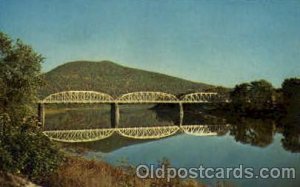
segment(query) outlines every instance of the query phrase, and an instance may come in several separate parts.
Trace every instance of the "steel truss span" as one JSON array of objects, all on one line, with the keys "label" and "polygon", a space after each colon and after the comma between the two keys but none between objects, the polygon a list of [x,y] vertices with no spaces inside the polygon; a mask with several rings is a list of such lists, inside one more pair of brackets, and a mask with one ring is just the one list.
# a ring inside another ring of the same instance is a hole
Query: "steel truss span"
[{"label": "steel truss span", "polygon": [[228,98],[226,98],[215,92],[199,92],[187,94],[179,98],[172,94],[161,92],[143,91],[139,92],[135,92],[129,93],[122,95],[116,99],[108,94],[100,92],[92,91],[65,91],[61,92],[55,93],[48,96],[39,102],[40,103],[48,104],[55,103],[114,103],[127,103],[131,104],[138,103],[194,103],[203,103],[224,102],[228,102]]},{"label": "steel truss span", "polygon": [[174,103],[172,102],[178,103],[179,100],[178,100],[176,96],[171,94],[160,92],[135,92],[131,93],[125,94],[118,98],[117,101],[117,102],[126,103]]},{"label": "steel truss span", "polygon": [[104,93],[92,91],[63,91],[65,92],[60,92],[52,94],[48,96],[40,102],[43,103],[110,103],[114,102],[114,99],[109,95]]}]

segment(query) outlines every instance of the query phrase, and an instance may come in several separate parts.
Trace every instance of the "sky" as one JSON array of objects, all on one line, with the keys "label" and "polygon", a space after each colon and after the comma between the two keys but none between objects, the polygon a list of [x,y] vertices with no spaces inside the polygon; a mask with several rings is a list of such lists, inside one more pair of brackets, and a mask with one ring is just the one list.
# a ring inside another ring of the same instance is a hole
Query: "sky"
[{"label": "sky", "polygon": [[0,30],[14,39],[19,38],[25,43],[31,45],[35,50],[46,58],[42,68],[44,73],[66,62],[78,60],[89,60],[94,61],[109,60],[127,66],[167,74],[194,81],[231,87],[239,83],[262,79],[270,81],[275,87],[279,87],[284,79],[290,77],[299,77],[300,73],[300,0],[180,0],[51,0],[47,1],[35,0],[0,0]]}]

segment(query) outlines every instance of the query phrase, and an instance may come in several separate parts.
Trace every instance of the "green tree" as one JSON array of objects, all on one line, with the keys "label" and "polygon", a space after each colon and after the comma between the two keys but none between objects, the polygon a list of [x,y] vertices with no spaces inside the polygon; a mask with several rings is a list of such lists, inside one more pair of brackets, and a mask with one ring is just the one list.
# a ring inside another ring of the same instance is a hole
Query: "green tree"
[{"label": "green tree", "polygon": [[274,98],[273,98],[275,91],[271,83],[268,82],[264,80],[259,80],[261,81],[255,81],[251,82],[250,97],[251,108],[254,110],[267,110],[272,108]]},{"label": "green tree", "polygon": [[12,124],[15,125],[19,124],[25,118],[33,113],[32,104],[36,100],[37,89],[41,84],[40,74],[41,64],[43,60],[43,57],[32,50],[30,46],[23,44],[19,39],[14,43],[8,36],[3,33],[0,33],[0,80],[1,84],[0,105],[0,111],[8,114]]},{"label": "green tree", "polygon": [[19,39],[15,42],[9,38],[6,34],[0,32],[0,118],[0,170],[11,172],[20,172],[32,179],[37,179],[52,171],[58,166],[61,156],[55,146],[51,143],[49,139],[40,132],[37,121],[34,115],[34,108],[32,107],[36,99],[37,89],[41,86],[40,70],[43,57],[35,52],[30,46],[23,44]]},{"label": "green tree", "polygon": [[300,143],[299,139],[300,135],[300,109],[299,111],[300,105],[300,78],[288,78],[290,79],[285,79],[282,85],[282,89],[281,90],[283,98],[283,104],[285,112],[285,114],[281,120],[281,123],[284,128],[283,134],[284,138],[283,137],[282,141],[284,148],[293,152],[300,152]]},{"label": "green tree", "polygon": [[236,111],[246,112],[244,111],[248,108],[250,100],[250,93],[251,85],[248,83],[243,83],[239,85],[236,85],[232,92],[230,94],[230,98],[232,102],[232,105]]},{"label": "green tree", "polygon": [[265,147],[272,143],[275,130],[274,123],[270,120],[266,120],[241,117],[235,117],[237,116],[233,117],[230,117],[230,119],[227,119],[230,124],[232,124],[230,131],[230,135],[234,136],[235,140],[242,143],[254,145],[254,146]]},{"label": "green tree", "polygon": [[283,83],[282,84],[282,91],[281,89],[283,96],[284,104],[287,108],[290,107],[295,107],[300,106],[300,78],[288,78],[290,79],[285,79]]},{"label": "green tree", "polygon": [[236,110],[244,112],[249,111],[259,111],[268,110],[272,109],[274,103],[275,97],[274,99],[275,90],[272,85],[268,82],[264,80],[260,80],[258,81],[253,81],[249,83],[245,83],[235,86],[234,90],[231,92],[230,96],[232,103],[233,106]]},{"label": "green tree", "polygon": [[299,127],[300,121],[300,109],[299,111],[300,105],[300,79],[298,78],[285,79],[282,85],[282,89],[281,89],[283,97],[283,104],[286,115],[285,115],[283,123],[287,125],[288,124],[295,125],[296,123]]}]

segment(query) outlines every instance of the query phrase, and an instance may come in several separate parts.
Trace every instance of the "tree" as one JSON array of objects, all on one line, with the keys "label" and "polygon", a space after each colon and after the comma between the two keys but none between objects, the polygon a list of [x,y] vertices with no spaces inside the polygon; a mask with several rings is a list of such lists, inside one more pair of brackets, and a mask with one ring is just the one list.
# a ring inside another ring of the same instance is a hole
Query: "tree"
[{"label": "tree", "polygon": [[251,85],[248,83],[242,83],[244,84],[236,85],[235,87],[231,93],[230,94],[230,98],[232,102],[232,104],[235,109],[235,110],[243,112],[247,109],[250,101],[250,94]]},{"label": "tree", "polygon": [[290,79],[285,79],[283,83],[282,84],[282,89],[284,104],[287,106],[296,105],[300,106],[300,78],[288,78]]},{"label": "tree", "polygon": [[266,120],[241,117],[236,116],[232,116],[227,119],[230,124],[232,124],[230,131],[230,135],[234,136],[235,140],[242,143],[254,145],[254,146],[265,147],[272,143],[273,139],[274,131],[275,129],[273,125],[272,120]]},{"label": "tree", "polygon": [[33,51],[31,47],[22,43],[19,39],[15,43],[5,34],[0,32],[0,118],[0,170],[11,172],[20,172],[32,179],[37,179],[42,176],[46,175],[57,167],[61,159],[61,155],[52,142],[39,131],[37,120],[34,116],[34,112],[33,105],[36,100],[37,90],[41,84],[40,72],[43,59],[41,55]]},{"label": "tree", "polygon": [[286,114],[286,118],[288,119],[285,123],[299,124],[300,120],[300,109],[299,111],[300,105],[300,79],[298,78],[292,78],[288,79],[285,79],[282,85],[282,89],[281,89],[283,97],[283,104]]},{"label": "tree", "polygon": [[253,81],[249,83],[245,83],[235,86],[234,90],[231,92],[230,97],[233,105],[235,109],[243,112],[248,111],[257,111],[268,110],[272,109],[273,105],[275,89],[273,87],[270,83],[264,80],[261,80],[257,81]]},{"label": "tree", "polygon": [[42,56],[34,52],[30,46],[24,44],[18,39],[15,44],[13,42],[8,36],[3,33],[0,33],[0,80],[1,84],[0,105],[0,112],[8,114],[12,124],[15,125],[19,124],[23,119],[32,114],[32,103],[36,100],[37,89],[41,84],[40,74],[41,64],[43,60]]},{"label": "tree", "polygon": [[250,97],[251,108],[254,110],[267,110],[272,108],[273,104],[273,100],[274,100],[273,96],[275,92],[274,88],[273,88],[272,84],[264,80],[259,80],[261,81],[255,81],[251,82]]},{"label": "tree", "polygon": [[284,137],[282,141],[284,148],[293,152],[300,152],[300,109],[299,111],[300,105],[300,78],[290,78],[283,81],[281,90],[283,97],[283,104],[285,112],[285,114],[281,120],[281,122],[284,128],[283,135]]}]

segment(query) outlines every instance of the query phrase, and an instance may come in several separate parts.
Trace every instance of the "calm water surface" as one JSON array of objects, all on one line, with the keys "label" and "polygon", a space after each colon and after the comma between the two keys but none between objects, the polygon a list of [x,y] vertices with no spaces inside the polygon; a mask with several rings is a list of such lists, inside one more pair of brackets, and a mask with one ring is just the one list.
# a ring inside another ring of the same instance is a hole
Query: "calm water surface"
[{"label": "calm water surface", "polygon": [[[230,128],[225,132],[216,136],[205,136],[201,137],[183,134],[178,134],[174,136],[157,140],[137,140],[125,138],[116,135],[100,141],[87,143],[68,144],[68,150],[86,150],[81,154],[88,158],[104,160],[114,165],[119,165],[123,160],[135,166],[139,164],[158,164],[158,161],[167,158],[173,167],[183,167],[187,168],[203,166],[206,167],[237,167],[242,164],[245,167],[252,167],[256,173],[261,167],[292,167],[296,169],[296,179],[225,179],[236,186],[300,186],[300,133],[297,128],[283,128],[275,122],[271,120],[247,119],[226,119],[209,115],[204,115],[201,110],[197,111],[186,112],[184,122],[188,124],[231,124]],[[48,110],[46,118],[46,129],[70,129],[105,128],[110,126],[110,107],[105,105],[101,107],[81,108],[70,107],[68,110],[64,110],[53,108]],[[154,110],[151,105],[141,106],[133,106],[121,106],[121,116],[120,123],[122,127],[135,126],[176,125],[178,122],[178,112],[176,107],[172,107],[167,110],[162,109]],[[213,185],[220,179],[198,179],[203,183]]]}]

